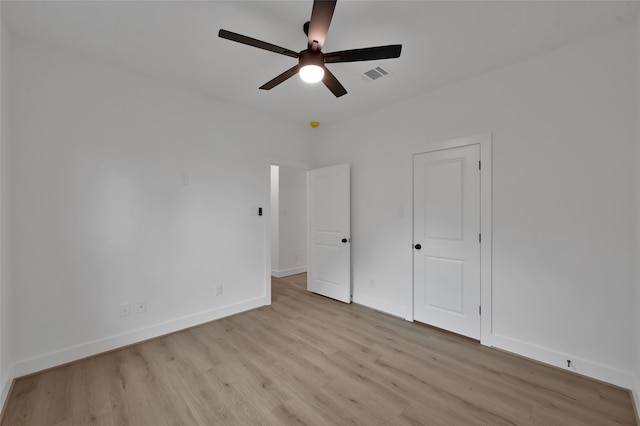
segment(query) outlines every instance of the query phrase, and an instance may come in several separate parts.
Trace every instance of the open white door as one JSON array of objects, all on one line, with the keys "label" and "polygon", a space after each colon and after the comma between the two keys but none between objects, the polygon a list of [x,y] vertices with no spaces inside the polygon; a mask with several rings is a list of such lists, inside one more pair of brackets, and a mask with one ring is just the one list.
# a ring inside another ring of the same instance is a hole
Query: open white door
[{"label": "open white door", "polygon": [[310,170],[309,213],[308,290],[346,303],[351,303],[350,244],[350,164],[345,164]]},{"label": "open white door", "polygon": [[480,312],[481,298],[480,285],[480,146],[476,144],[462,147],[440,150],[414,156],[414,319],[422,322],[476,339],[480,338]]}]

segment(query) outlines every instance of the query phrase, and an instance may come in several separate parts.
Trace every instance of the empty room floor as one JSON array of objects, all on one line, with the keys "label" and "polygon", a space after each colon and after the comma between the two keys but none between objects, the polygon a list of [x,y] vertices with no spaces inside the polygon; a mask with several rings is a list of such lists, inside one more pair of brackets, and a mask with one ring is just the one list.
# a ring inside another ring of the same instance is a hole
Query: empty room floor
[{"label": "empty room floor", "polygon": [[467,339],[392,317],[355,304],[348,305],[306,292],[306,274],[272,280],[272,306],[264,307],[39,373],[17,380],[7,401],[2,426],[37,425],[279,425],[296,424],[319,425],[599,425],[636,425],[636,420],[629,391],[492,349]]}]

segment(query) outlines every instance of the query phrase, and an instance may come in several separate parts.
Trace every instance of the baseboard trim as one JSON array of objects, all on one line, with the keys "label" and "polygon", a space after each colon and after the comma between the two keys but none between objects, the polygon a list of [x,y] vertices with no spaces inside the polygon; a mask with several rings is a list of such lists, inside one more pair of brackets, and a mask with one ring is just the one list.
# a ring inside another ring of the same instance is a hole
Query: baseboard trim
[{"label": "baseboard trim", "polygon": [[640,424],[640,382],[638,378],[637,374],[633,374],[633,386],[631,390],[632,397],[632,401],[636,417],[636,421],[639,426]]},{"label": "baseboard trim", "polygon": [[411,321],[412,316],[412,312],[408,311],[405,306],[393,304],[386,301],[355,293],[354,293],[352,298],[353,302],[387,314]]},{"label": "baseboard trim", "polygon": [[292,275],[294,275],[308,272],[307,271],[307,266],[300,266],[302,267],[290,268],[291,269],[277,270],[273,269],[271,270],[271,274],[273,277],[280,278]]},{"label": "baseboard trim", "polygon": [[[11,374],[7,376],[6,381],[10,382],[14,379],[85,358],[175,332],[225,317],[267,305],[268,301],[266,297],[261,297],[183,317],[102,339],[96,340],[24,360],[14,363],[11,369]],[[8,390],[5,382],[3,388],[3,397]]]},{"label": "baseboard trim", "polygon": [[0,424],[3,421],[6,407],[6,402],[8,398],[12,391],[15,380],[15,375],[13,372],[13,367],[11,367],[8,372],[3,379],[1,386],[0,400],[1,404],[0,419]]},{"label": "baseboard trim", "polygon": [[[569,354],[562,353],[505,336],[493,333],[492,338],[492,346],[499,349],[572,372],[621,387],[630,390],[634,389],[634,377],[632,373],[616,369]],[[567,360],[571,360],[571,366],[567,367]]]}]

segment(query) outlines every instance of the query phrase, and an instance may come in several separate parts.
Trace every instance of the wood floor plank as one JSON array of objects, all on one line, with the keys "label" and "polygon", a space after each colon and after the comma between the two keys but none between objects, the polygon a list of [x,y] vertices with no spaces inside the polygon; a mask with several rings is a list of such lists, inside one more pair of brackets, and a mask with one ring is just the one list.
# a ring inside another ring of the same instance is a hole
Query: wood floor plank
[{"label": "wood floor plank", "polygon": [[189,425],[466,425],[566,425],[597,426],[637,424],[629,391],[509,354],[439,330],[401,320],[355,304],[344,304],[306,291],[306,274],[272,280],[272,305],[267,306],[16,380],[7,401],[1,426],[53,426],[102,425],[106,426]]}]

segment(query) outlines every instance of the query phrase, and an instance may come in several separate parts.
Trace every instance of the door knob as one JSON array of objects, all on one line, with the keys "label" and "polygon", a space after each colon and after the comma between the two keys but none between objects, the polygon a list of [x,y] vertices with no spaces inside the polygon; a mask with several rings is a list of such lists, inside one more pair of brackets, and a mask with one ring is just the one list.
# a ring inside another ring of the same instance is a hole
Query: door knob
[{"label": "door knob", "polygon": [[349,241],[345,238],[344,238],[340,241],[343,243],[347,243]]},{"label": "door knob", "polygon": [[420,245],[422,244],[417,243],[419,244],[417,244],[414,246],[416,250],[420,250],[422,246]]}]

